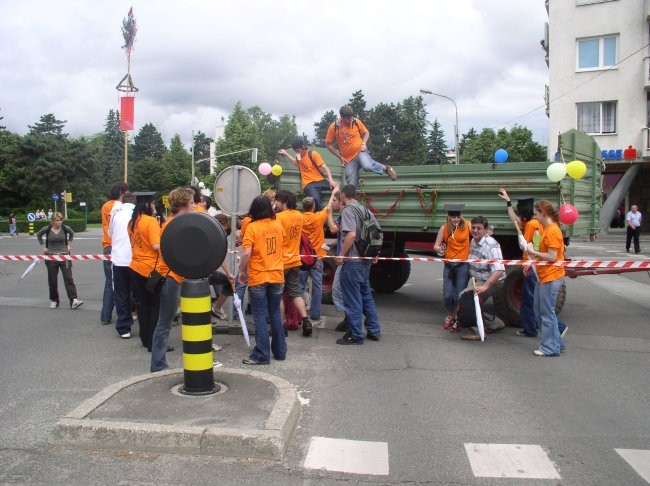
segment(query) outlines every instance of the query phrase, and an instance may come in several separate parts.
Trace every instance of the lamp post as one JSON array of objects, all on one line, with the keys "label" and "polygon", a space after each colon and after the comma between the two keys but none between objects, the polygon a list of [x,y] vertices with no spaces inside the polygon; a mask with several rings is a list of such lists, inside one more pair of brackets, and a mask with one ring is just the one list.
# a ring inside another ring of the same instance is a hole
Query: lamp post
[{"label": "lamp post", "polygon": [[429,90],[424,89],[420,89],[420,94],[425,94],[432,95],[444,98],[452,102],[454,106],[455,110],[455,123],[454,130],[455,152],[455,164],[458,165],[459,163],[459,145],[458,128],[459,130],[458,123],[458,111],[456,103],[453,99],[445,95],[435,93]]}]

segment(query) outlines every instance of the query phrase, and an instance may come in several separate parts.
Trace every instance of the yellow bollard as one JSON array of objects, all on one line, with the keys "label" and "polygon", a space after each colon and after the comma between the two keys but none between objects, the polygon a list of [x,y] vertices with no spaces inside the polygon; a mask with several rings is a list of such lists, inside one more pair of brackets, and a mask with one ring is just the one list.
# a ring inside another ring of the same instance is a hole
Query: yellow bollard
[{"label": "yellow bollard", "polygon": [[182,336],[183,350],[184,385],[180,391],[185,394],[192,395],[205,395],[218,392],[220,388],[214,381],[212,339],[212,325],[210,315],[211,304],[210,291],[207,279],[185,279],[181,286]]},{"label": "yellow bollard", "polygon": [[34,223],[30,221],[28,224],[28,232],[30,236],[33,236],[34,234]]}]

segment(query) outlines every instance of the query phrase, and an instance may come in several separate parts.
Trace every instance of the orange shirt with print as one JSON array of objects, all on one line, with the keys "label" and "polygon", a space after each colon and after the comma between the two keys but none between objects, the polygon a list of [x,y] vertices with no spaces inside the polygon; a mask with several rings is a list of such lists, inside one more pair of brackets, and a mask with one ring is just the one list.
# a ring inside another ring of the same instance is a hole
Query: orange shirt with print
[{"label": "orange shirt with print", "polygon": [[[526,222],[524,230],[523,236],[527,243],[533,242],[533,236],[537,230],[541,236],[544,230],[542,225],[537,219],[533,219]],[[523,259],[531,259],[530,255],[525,251],[523,253]]]},{"label": "orange shirt with print", "polygon": [[[183,282],[183,277],[177,274],[170,269],[164,260],[160,253],[157,266],[157,270],[161,275],[173,278],[179,284]],[[166,221],[163,224],[161,228],[161,237],[162,239],[162,234],[167,226],[171,221],[175,215],[170,215]]]},{"label": "orange shirt with print", "polygon": [[280,222],[276,219],[267,218],[249,223],[242,244],[244,250],[252,248],[248,266],[248,286],[250,287],[267,283],[284,283],[284,269],[282,253],[283,249],[284,230]]},{"label": "orange shirt with print", "polygon": [[242,240],[245,233],[246,229],[252,220],[251,216],[247,216],[242,219],[240,230],[240,233]]},{"label": "orange shirt with print", "polygon": [[198,203],[194,205],[193,210],[195,212],[206,213],[207,215],[207,210],[199,203]]},{"label": "orange shirt with print", "polygon": [[103,248],[110,246],[112,242],[108,232],[110,222],[111,212],[115,204],[116,200],[110,200],[103,204],[101,211],[101,215],[103,232],[102,241]]},{"label": "orange shirt with print", "polygon": [[446,247],[445,258],[456,259],[466,259],[469,257],[470,247],[470,235],[469,224],[465,222],[464,228],[458,227],[454,232],[450,232],[446,223],[443,226],[443,239],[446,243]]},{"label": "orange shirt with print", "polygon": [[359,119],[355,119],[349,124],[338,121],[338,128],[335,127],[335,123],[332,123],[328,129],[325,141],[330,144],[336,140],[341,155],[348,163],[356,157],[363,142],[362,136],[368,131],[364,124]]},{"label": "orange shirt with print", "polygon": [[325,208],[317,212],[307,212],[303,213],[303,224],[302,231],[308,238],[320,259],[328,253],[323,247],[325,242],[324,225],[327,220],[327,209]]},{"label": "orange shirt with print", "polygon": [[[304,188],[307,184],[324,180],[324,178],[319,168],[325,163],[321,155],[317,152],[313,150],[309,150],[297,161],[300,173],[302,186]],[[310,160],[309,153],[313,156]]]},{"label": "orange shirt with print", "polygon": [[283,249],[282,248],[284,265],[285,270],[301,265],[300,253],[299,248],[303,222],[303,215],[299,211],[291,209],[287,209],[276,214],[276,218],[281,224],[284,230]]},{"label": "orange shirt with print", "polygon": [[[565,259],[564,252],[564,242],[561,231],[557,223],[550,223],[544,230],[541,236],[540,249],[540,253],[547,253],[549,248],[554,249],[557,253],[557,257],[556,261],[562,261]],[[540,265],[535,268],[537,268],[538,278],[540,283],[546,283],[560,279],[565,276],[565,271],[564,267],[548,265]]]},{"label": "orange shirt with print", "polygon": [[145,278],[149,275],[156,265],[156,261],[159,254],[159,250],[154,250],[151,245],[160,244],[160,226],[156,218],[145,214],[141,214],[136,221],[134,231],[130,230],[131,223],[129,222],[129,233],[132,249],[132,260],[129,266],[132,270]]}]

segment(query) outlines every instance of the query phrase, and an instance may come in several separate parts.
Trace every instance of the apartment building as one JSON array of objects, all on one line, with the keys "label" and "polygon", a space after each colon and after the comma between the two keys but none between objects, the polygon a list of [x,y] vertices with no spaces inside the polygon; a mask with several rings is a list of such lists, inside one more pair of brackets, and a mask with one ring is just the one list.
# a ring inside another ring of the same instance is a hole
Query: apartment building
[{"label": "apartment building", "polygon": [[549,19],[542,42],[549,68],[549,83],[546,91],[547,113],[549,117],[549,158],[553,160],[557,151],[556,135],[571,129],[576,129],[594,136],[601,149],[606,168],[603,189],[606,198],[600,220],[610,221],[623,204],[626,211],[633,204],[637,204],[645,217],[644,230],[650,230],[650,121],[650,0],[546,0],[545,4]]}]

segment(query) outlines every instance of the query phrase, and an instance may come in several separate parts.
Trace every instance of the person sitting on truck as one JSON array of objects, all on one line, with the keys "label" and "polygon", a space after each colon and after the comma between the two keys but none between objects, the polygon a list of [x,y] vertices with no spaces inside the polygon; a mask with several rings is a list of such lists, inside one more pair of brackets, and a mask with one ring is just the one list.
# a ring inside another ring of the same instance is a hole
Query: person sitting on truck
[{"label": "person sitting on truck", "polygon": [[[446,204],[445,209],[448,215],[447,219],[438,232],[433,248],[437,253],[442,255],[446,258],[466,260],[469,256],[470,246],[470,237],[469,226],[461,215],[465,204]],[[460,329],[457,323],[457,312],[459,295],[466,288],[469,278],[469,264],[465,262],[445,262],[443,270],[443,301],[448,314],[443,325],[444,329],[456,332]],[[446,249],[442,249],[444,244]]]},{"label": "person sitting on truck", "polygon": [[[474,293],[478,295],[481,305],[497,292],[501,292],[505,278],[505,268],[502,263],[469,263],[469,274],[474,280]],[[487,234],[488,226],[488,219],[482,216],[472,217],[470,229],[472,236],[470,247],[469,259],[492,260],[504,260],[499,243],[492,237]],[[505,323],[496,316],[492,322],[484,321],[487,333],[494,332],[505,328]],[[463,335],[461,339],[476,341],[481,339],[477,327],[470,327],[468,333]]]},{"label": "person sitting on truck", "polygon": [[[523,260],[529,259],[526,247],[528,243],[533,243],[536,250],[539,250],[539,242],[544,228],[539,221],[534,218],[534,197],[525,196],[517,199],[517,212],[513,209],[510,197],[504,188],[500,188],[498,196],[506,201],[509,217],[521,232],[518,238],[520,248],[523,252]],[[535,267],[529,265],[523,267],[523,276],[521,288],[520,307],[520,316],[522,328],[516,331],[517,336],[528,337],[537,337],[537,323],[534,308],[534,292],[538,279]],[[566,333],[568,328],[558,316],[558,328],[563,337]]]},{"label": "person sitting on truck", "polygon": [[[359,189],[359,174],[360,168],[378,174],[387,174],[391,180],[396,180],[397,176],[396,170],[389,165],[380,163],[371,158],[366,145],[369,139],[370,135],[364,124],[358,119],[353,117],[354,113],[352,107],[346,105],[340,108],[340,118],[333,122],[328,129],[325,141],[327,149],[340,160],[344,167],[347,184],[353,185],[355,189]],[[333,146],[335,141],[339,149]]]},{"label": "person sitting on truck", "polygon": [[321,155],[316,151],[310,150],[303,139],[296,139],[291,146],[297,157],[292,157],[285,149],[281,149],[277,152],[290,160],[290,162],[298,168],[300,175],[303,191],[307,197],[312,197],[315,201],[315,212],[321,211],[322,206],[322,190],[332,190],[339,186],[333,178],[330,170],[324,161]]}]

